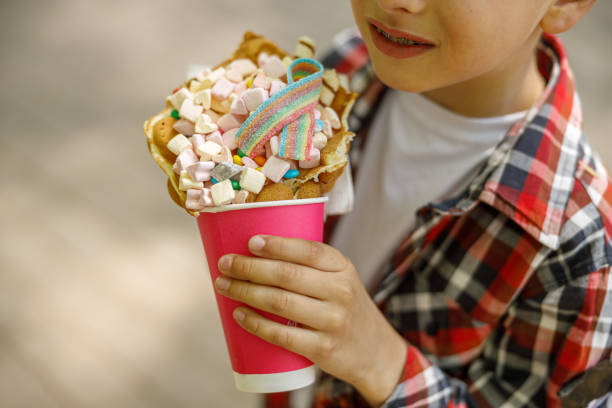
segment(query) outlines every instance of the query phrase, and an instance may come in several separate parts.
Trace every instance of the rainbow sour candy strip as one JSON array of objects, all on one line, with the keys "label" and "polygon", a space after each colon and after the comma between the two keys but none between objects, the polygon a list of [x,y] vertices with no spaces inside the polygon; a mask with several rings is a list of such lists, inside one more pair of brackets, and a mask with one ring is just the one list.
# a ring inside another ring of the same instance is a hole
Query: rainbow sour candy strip
[{"label": "rainbow sour candy strip", "polygon": [[323,66],[316,60],[305,58],[300,58],[292,62],[287,73],[288,86],[261,104],[245,121],[236,134],[237,145],[243,153],[251,158],[263,152],[265,143],[273,136],[277,134],[282,130],[279,152],[279,156],[297,160],[309,160],[315,123],[314,110],[317,104],[322,84]]}]

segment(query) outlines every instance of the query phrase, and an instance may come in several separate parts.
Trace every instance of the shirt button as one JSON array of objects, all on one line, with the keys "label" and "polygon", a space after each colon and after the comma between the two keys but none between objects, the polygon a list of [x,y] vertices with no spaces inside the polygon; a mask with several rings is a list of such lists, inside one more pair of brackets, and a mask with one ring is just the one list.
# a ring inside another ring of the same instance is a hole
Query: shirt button
[{"label": "shirt button", "polygon": [[431,321],[433,322],[428,323],[426,327],[426,333],[430,336],[434,336],[437,334],[438,330],[438,325],[435,321]]}]

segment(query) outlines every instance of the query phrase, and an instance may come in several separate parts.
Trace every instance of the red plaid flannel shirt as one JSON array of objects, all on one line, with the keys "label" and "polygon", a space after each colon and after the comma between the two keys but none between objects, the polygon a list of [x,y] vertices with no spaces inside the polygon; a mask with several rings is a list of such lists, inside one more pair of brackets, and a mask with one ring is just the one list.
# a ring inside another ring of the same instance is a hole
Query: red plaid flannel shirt
[{"label": "red plaid flannel shirt", "polygon": [[[403,376],[383,407],[523,407],[564,406],[605,406],[612,383],[612,241],[612,186],[607,172],[583,136],[581,107],[563,46],[557,37],[544,35],[538,49],[539,70],[547,80],[545,92],[523,120],[513,126],[467,189],[456,198],[423,206],[417,213],[416,227],[408,231],[371,294],[389,321],[409,343]],[[361,94],[348,123],[358,135],[352,149],[353,158],[363,150],[370,121],[386,89],[374,76],[363,41],[353,30],[341,33],[336,40],[336,47],[322,62],[349,76],[352,88]],[[368,406],[353,387],[326,374],[316,384],[315,408]]]}]

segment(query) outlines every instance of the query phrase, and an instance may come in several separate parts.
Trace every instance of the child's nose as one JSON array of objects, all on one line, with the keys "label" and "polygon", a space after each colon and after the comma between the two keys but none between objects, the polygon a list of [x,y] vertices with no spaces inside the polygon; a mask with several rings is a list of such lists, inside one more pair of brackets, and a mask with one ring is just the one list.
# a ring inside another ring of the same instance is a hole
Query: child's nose
[{"label": "child's nose", "polygon": [[377,0],[381,8],[389,13],[405,13],[416,14],[420,13],[424,10],[426,6],[427,0]]}]

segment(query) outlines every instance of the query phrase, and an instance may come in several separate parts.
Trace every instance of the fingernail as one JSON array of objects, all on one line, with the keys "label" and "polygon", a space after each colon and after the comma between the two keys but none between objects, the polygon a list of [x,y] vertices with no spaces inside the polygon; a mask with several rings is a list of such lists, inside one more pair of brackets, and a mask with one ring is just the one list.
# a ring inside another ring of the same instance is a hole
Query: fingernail
[{"label": "fingernail", "polygon": [[240,310],[236,309],[234,312],[234,317],[237,321],[241,322],[244,320],[245,316],[244,312],[243,312]]},{"label": "fingernail", "polygon": [[220,270],[225,271],[229,270],[231,268],[232,260],[232,256],[226,255],[219,259],[218,265]]},{"label": "fingernail", "polygon": [[216,287],[220,290],[225,290],[229,287],[230,283],[231,282],[227,279],[221,276],[222,277],[218,277],[215,282]]},{"label": "fingernail", "polygon": [[249,242],[249,245],[250,249],[257,251],[261,250],[264,246],[265,245],[265,241],[262,237],[257,235],[257,236],[252,237]]}]

